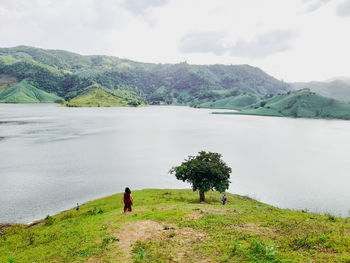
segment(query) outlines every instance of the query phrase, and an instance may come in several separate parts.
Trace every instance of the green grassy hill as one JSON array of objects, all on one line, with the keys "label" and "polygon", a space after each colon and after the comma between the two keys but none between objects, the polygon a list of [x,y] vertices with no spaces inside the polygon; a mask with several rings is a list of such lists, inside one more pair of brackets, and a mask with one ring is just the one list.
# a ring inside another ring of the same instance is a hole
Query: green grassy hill
[{"label": "green grassy hill", "polygon": [[257,103],[261,100],[258,96],[251,94],[241,94],[237,96],[228,97],[223,99],[221,99],[214,101],[210,101],[202,103],[201,103],[196,107],[203,108],[226,109],[234,109],[238,110],[246,108],[246,107]]},{"label": "green grassy hill", "polygon": [[309,90],[300,90],[295,92],[289,92],[285,94],[277,95],[267,99],[263,100],[256,104],[246,107],[242,111],[234,113],[228,113],[231,114],[240,114],[255,115],[276,116],[297,117],[316,118],[345,119],[350,120],[350,104],[332,99],[320,96]]},{"label": "green grassy hill", "polygon": [[30,79],[34,86],[50,93],[55,93],[69,101],[87,87],[96,83],[110,90],[125,90],[136,94],[150,104],[191,104],[194,100],[221,99],[226,97],[228,91],[236,91],[262,95],[267,94],[275,94],[288,91],[290,89],[288,84],[278,80],[267,74],[258,68],[247,65],[190,65],[185,62],[176,64],[159,64],[135,62],[130,60],[106,56],[84,56],[70,52],[59,50],[48,50],[24,46],[20,46],[12,48],[0,48],[0,74],[6,74],[19,80]]},{"label": "green grassy hill", "polygon": [[298,90],[307,88],[314,92],[315,92],[320,95],[323,96],[346,102],[350,102],[350,81],[345,78],[337,80],[337,79],[331,81],[323,82],[318,82],[296,83],[292,83],[291,86],[293,89]]},{"label": "green grassy hill", "polygon": [[[162,64],[144,63],[107,56],[85,56],[61,50],[48,50],[24,46],[19,46],[12,48],[0,48],[0,88],[1,96],[7,95],[11,92],[10,86],[24,80],[40,90],[57,95],[68,101],[67,106],[121,106],[145,104],[163,104],[186,105],[197,107],[229,109],[242,110],[241,114],[247,114],[323,118],[332,118],[349,119],[349,111],[348,104],[325,98],[309,92],[301,91],[290,93],[290,90],[307,87],[323,95],[342,100],[350,100],[350,84],[344,80],[338,80],[322,83],[295,83],[291,85],[270,76],[258,68],[247,65],[190,65],[185,62],[176,64]],[[30,99],[22,94],[21,99],[17,96],[11,98],[11,102],[34,102],[34,98]],[[96,84],[104,89],[94,90],[89,89]]]},{"label": "green grassy hill", "polygon": [[142,105],[140,101],[134,99],[134,98],[130,93],[126,92],[109,90],[100,86],[96,84],[88,87],[79,95],[68,101],[63,104],[64,106],[73,107],[120,107],[133,106],[137,106]]},{"label": "green grassy hill", "polygon": [[4,91],[12,86],[13,86],[18,83],[16,78],[9,76],[5,75],[1,75],[0,73],[0,93]]},{"label": "green grassy hill", "polygon": [[54,94],[50,94],[42,90],[38,89],[29,83],[25,80],[24,80],[19,83],[7,89],[0,93],[0,102],[5,103],[56,103],[61,102],[61,98]]},{"label": "green grassy hill", "polygon": [[263,262],[267,263],[298,262],[350,262],[350,220],[326,215],[322,215],[279,209],[242,196],[228,194],[228,205],[224,206],[220,204],[221,194],[212,191],[206,195],[208,203],[198,203],[198,193],[190,190],[143,190],[133,192],[134,199],[133,212],[126,214],[122,212],[121,193],[82,205],[79,211],[73,209],[54,216],[49,216],[39,224],[29,225],[0,226],[0,262],[8,263],[31,262],[188,262]]}]

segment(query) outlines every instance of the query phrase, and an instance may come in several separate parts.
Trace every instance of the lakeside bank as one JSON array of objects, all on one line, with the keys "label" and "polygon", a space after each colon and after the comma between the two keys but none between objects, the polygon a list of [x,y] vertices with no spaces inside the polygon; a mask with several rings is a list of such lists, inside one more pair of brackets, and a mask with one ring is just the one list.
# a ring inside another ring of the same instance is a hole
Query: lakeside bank
[{"label": "lakeside bank", "polygon": [[124,214],[122,210],[121,193],[87,203],[81,206],[79,211],[72,209],[53,216],[49,216],[39,224],[27,228],[22,225],[15,225],[3,231],[0,236],[0,262],[156,262],[217,262],[348,262],[350,258],[350,220],[329,215],[320,215],[276,208],[239,195],[228,194],[228,205],[224,206],[220,204],[221,194],[211,191],[207,195],[207,203],[203,204],[198,203],[198,193],[188,190],[161,190],[147,189],[133,192],[134,200],[133,213]]}]

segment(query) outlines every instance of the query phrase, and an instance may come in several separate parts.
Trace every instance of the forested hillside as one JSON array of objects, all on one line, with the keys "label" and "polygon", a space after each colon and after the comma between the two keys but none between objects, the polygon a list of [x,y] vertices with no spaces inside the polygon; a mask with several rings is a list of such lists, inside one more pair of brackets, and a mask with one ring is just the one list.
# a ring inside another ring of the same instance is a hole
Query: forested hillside
[{"label": "forested hillside", "polygon": [[289,85],[270,76],[258,68],[247,65],[233,65],[229,66],[221,65],[190,65],[185,62],[177,64],[161,64],[141,63],[115,57],[101,56],[85,56],[61,50],[47,50],[24,46],[0,49],[0,74],[3,80],[10,79],[20,82],[25,79],[30,84],[41,90],[55,94],[68,100],[80,95],[83,90],[92,85],[97,84],[107,89],[128,91],[139,104],[145,102],[151,104],[188,104],[203,100],[215,100],[236,95],[243,92],[260,95],[281,93],[289,90]]},{"label": "forested hillside", "polygon": [[0,102],[17,103],[59,103],[63,100],[61,98],[53,94],[48,93],[42,90],[36,88],[32,85],[28,84],[26,80],[22,80],[21,82],[11,87],[0,93]]},{"label": "forested hillside", "polygon": [[[350,87],[348,82],[344,80],[334,80],[327,82],[296,83],[290,84],[278,80],[267,74],[258,68],[247,65],[190,65],[185,62],[176,64],[163,64],[141,63],[115,57],[94,55],[86,56],[60,50],[47,50],[24,46],[20,46],[12,48],[0,48],[0,102],[19,103],[56,102],[61,100],[65,106],[78,107],[134,106],[149,104],[189,105],[193,107],[201,107],[242,110],[242,114],[249,114],[302,117],[349,119],[350,104],[340,102],[330,98],[346,101],[350,101]],[[323,96],[315,95],[310,89]],[[302,91],[290,92],[294,89]]]}]

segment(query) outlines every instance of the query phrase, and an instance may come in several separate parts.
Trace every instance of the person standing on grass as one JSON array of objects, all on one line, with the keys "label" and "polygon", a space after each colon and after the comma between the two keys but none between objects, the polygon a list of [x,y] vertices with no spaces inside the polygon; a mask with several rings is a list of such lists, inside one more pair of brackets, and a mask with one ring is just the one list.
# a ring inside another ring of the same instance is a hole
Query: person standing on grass
[{"label": "person standing on grass", "polygon": [[131,194],[131,190],[127,187],[125,189],[125,193],[124,193],[122,198],[122,202],[124,202],[124,213],[129,212],[133,211],[132,210],[132,206],[133,198]]},{"label": "person standing on grass", "polygon": [[227,203],[227,198],[225,193],[222,198],[222,205],[226,205]]}]

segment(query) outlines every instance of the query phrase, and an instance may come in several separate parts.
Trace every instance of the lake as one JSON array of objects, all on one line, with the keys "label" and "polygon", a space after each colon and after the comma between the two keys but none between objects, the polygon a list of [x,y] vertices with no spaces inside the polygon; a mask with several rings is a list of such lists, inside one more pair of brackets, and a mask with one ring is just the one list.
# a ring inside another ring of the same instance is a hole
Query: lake
[{"label": "lake", "polygon": [[189,188],[188,184],[178,181],[168,172],[171,167],[179,164],[189,155],[194,155],[201,150],[212,151],[221,153],[225,162],[232,167],[231,184],[229,192],[249,196],[263,202],[283,208],[304,209],[320,213],[329,213],[339,216],[349,216],[350,204],[350,163],[349,159],[350,143],[350,121],[301,119],[232,115],[221,115],[209,114],[215,110],[170,106],[153,106],[137,108],[67,108],[49,104],[0,104],[0,222],[29,222],[71,208],[80,203],[115,193],[122,192],[127,185],[133,190],[147,188]]}]

